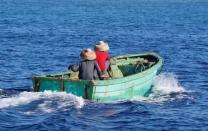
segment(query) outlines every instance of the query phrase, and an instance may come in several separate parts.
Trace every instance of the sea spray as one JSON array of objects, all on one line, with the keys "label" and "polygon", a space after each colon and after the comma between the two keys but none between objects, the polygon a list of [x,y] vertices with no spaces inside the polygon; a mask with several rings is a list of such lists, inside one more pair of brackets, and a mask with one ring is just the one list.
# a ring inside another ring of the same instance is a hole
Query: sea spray
[{"label": "sea spray", "polygon": [[[20,94],[6,98],[4,98],[0,99],[0,108],[3,108],[17,106],[26,105],[34,101],[38,100],[42,100],[42,103],[40,103],[36,106],[38,106],[38,110],[40,110],[44,112],[51,112],[58,109],[63,108],[67,106],[75,106],[75,108],[82,108],[84,105],[84,99],[81,98],[73,95],[72,94],[68,94],[64,92],[55,92],[47,91],[45,92],[21,92]],[[57,106],[55,107],[49,105],[52,105],[54,101],[57,103]]]},{"label": "sea spray", "polygon": [[19,94],[19,95],[6,98],[4,98],[0,99],[0,108],[4,108],[12,106],[16,106],[24,104],[27,104],[35,100],[39,99],[39,95],[34,95],[34,93],[32,92],[23,92]]},{"label": "sea spray", "polygon": [[[152,90],[150,94],[146,97],[135,97],[131,100],[141,101],[144,102],[157,103],[161,103],[166,101],[178,99],[189,98],[187,95],[183,94],[184,93],[187,91],[182,87],[178,81],[177,76],[173,73],[161,73],[154,78]],[[173,96],[170,95],[174,93],[176,94]]]},{"label": "sea spray", "polygon": [[152,92],[155,93],[165,94],[176,93],[180,93],[185,92],[185,90],[182,86],[181,87],[179,83],[176,75],[172,73],[163,73],[155,77],[153,84],[154,85],[152,89]]}]

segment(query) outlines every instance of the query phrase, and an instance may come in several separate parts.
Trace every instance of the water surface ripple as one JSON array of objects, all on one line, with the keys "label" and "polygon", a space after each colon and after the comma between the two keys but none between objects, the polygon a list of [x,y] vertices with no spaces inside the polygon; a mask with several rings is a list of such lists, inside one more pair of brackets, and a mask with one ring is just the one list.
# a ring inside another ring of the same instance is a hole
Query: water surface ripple
[{"label": "water surface ripple", "polygon": [[[97,130],[194,130],[208,130],[208,89],[208,21],[208,1],[204,0],[93,0],[89,1],[83,0],[55,0],[51,1],[47,0],[0,0],[0,7],[0,104],[0,130]],[[153,90],[149,96],[145,98],[135,98],[129,101],[122,101],[110,103],[100,103],[84,100],[71,94],[47,92],[39,93],[32,92],[32,88],[31,77],[35,75],[41,75],[66,71],[68,63],[77,63],[80,59],[78,55],[82,48],[91,47],[99,40],[104,40],[108,42],[111,49],[109,52],[111,56],[132,53],[140,53],[148,51],[152,51],[161,55],[164,59],[164,65],[160,75],[155,78]]]}]

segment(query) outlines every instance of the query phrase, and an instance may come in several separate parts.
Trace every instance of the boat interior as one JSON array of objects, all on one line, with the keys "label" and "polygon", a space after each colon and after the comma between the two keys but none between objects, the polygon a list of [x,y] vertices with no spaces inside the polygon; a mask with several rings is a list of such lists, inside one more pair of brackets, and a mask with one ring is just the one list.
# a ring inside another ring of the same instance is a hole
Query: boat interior
[{"label": "boat interior", "polygon": [[[107,72],[108,72],[109,77],[106,79],[115,79],[124,77],[132,75],[138,73],[142,72],[150,68],[156,64],[159,60],[159,58],[154,55],[147,54],[149,55],[140,55],[142,56],[136,55],[127,56],[115,57],[111,58],[110,63],[111,63],[110,67]],[[74,72],[70,71],[70,72],[62,74],[51,75],[47,75],[47,77],[59,77],[57,78],[61,77],[67,79],[78,80],[78,72]]]},{"label": "boat interior", "polygon": [[152,55],[145,55],[137,57],[139,56],[137,55],[132,55],[132,56],[117,58],[114,59],[113,57],[111,60],[111,65],[108,72],[110,77],[113,78],[119,78],[124,77],[138,73],[142,72],[150,68],[158,62],[159,60],[156,56]]}]

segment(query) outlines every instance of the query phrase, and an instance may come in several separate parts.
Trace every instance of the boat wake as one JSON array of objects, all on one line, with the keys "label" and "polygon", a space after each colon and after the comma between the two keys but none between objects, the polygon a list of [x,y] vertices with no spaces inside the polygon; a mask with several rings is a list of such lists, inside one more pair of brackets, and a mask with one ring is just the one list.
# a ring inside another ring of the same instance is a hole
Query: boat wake
[{"label": "boat wake", "polygon": [[134,100],[139,101],[154,103],[162,103],[168,101],[170,101],[178,99],[182,99],[186,98],[191,99],[187,94],[188,91],[182,86],[181,87],[180,83],[179,83],[176,75],[172,73],[161,73],[155,77],[151,93],[147,96],[149,97],[137,97],[132,99],[134,102]]},{"label": "boat wake", "polygon": [[179,83],[177,79],[177,76],[175,74],[171,73],[163,73],[155,77],[154,81],[154,85],[152,91],[155,94],[165,94],[163,95],[167,94],[176,93],[182,93],[187,91],[179,84]]},{"label": "boat wake", "polygon": [[30,114],[37,112],[49,113],[57,110],[68,109],[64,107],[81,109],[84,105],[85,104],[83,99],[79,97],[69,94],[62,92],[49,92],[51,91],[43,92],[28,92],[24,91],[16,95],[3,98],[0,99],[0,109],[13,107],[26,106],[29,104],[34,106],[32,106],[33,108],[31,113],[31,109],[28,110],[30,111],[25,111],[25,113]]}]

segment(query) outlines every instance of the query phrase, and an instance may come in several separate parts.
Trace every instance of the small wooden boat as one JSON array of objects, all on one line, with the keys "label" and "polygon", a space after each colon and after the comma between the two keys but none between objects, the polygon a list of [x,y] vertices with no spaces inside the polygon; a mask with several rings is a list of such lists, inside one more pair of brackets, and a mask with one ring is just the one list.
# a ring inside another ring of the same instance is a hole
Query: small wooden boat
[{"label": "small wooden boat", "polygon": [[73,72],[69,72],[58,74],[34,77],[32,78],[34,91],[38,92],[41,91],[64,91],[86,99],[94,100],[95,101],[108,102],[116,100],[128,100],[134,97],[143,96],[147,95],[151,89],[153,82],[154,78],[161,67],[163,62],[162,58],[158,55],[154,53],[146,53],[142,54],[131,54],[120,56],[113,57],[110,61],[111,63],[110,70],[108,71],[110,78],[105,80],[94,80],[93,82],[88,80],[78,80],[78,73]]}]

